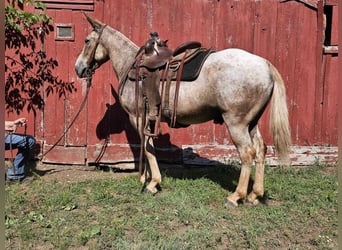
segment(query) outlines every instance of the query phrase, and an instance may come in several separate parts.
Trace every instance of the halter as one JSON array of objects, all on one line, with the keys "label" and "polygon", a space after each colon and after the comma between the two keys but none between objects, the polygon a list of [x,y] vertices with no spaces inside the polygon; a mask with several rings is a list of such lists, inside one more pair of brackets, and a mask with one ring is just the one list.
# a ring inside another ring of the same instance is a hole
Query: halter
[{"label": "halter", "polygon": [[91,83],[92,75],[93,75],[95,71],[98,66],[96,62],[95,61],[95,57],[96,49],[97,49],[100,42],[100,41],[103,31],[107,25],[103,25],[98,33],[98,37],[97,39],[94,47],[90,54],[92,59],[90,65],[87,69],[85,74],[88,81],[87,80],[88,84],[87,87],[89,87]]}]

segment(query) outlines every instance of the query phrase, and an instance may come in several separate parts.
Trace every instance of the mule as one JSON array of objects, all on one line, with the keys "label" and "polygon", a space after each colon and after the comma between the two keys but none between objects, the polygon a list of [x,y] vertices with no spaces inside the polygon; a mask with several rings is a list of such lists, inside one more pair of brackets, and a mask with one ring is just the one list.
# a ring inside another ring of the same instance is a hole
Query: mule
[{"label": "mule", "polygon": [[[177,123],[184,125],[196,124],[219,119],[225,124],[238,151],[241,162],[241,171],[236,190],[227,197],[227,206],[238,206],[238,202],[242,200],[256,205],[260,197],[264,196],[264,163],[266,151],[266,147],[258,127],[258,122],[268,104],[271,104],[270,119],[270,129],[279,160],[286,163],[289,159],[289,148],[291,144],[290,128],[288,118],[288,110],[286,100],[286,92],[283,80],[279,72],[270,62],[263,58],[240,49],[230,48],[213,53],[208,56],[197,79],[191,82],[180,82],[178,102],[176,113]],[[137,116],[136,107],[141,115],[144,110],[144,103],[135,99],[136,81],[126,79],[128,69],[133,65],[139,47],[119,31],[97,20],[86,15],[87,20],[93,26],[93,31],[86,37],[84,46],[75,63],[75,70],[80,79],[89,76],[89,72],[93,72],[105,62],[110,61],[119,83],[119,100],[130,121],[139,134],[140,138],[144,142],[143,151],[148,163],[145,168],[145,174],[141,175],[140,181],[146,185],[145,189],[154,194],[158,192],[162,180],[155,153],[153,138],[144,135],[142,127],[142,115]],[[255,175],[254,182],[251,192],[247,194],[251,168],[255,162]],[[170,93],[176,92],[174,81],[171,85]],[[169,103],[173,105],[172,94],[170,94]],[[162,123],[168,120],[162,117]]]}]

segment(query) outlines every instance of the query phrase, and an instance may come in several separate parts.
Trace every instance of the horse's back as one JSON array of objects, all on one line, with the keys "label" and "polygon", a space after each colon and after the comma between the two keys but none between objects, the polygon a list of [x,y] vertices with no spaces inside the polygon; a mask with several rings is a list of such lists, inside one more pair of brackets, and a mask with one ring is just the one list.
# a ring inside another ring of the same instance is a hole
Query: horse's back
[{"label": "horse's back", "polygon": [[205,91],[214,94],[213,98],[230,98],[240,96],[246,100],[246,95],[253,95],[252,92],[262,93],[266,93],[269,95],[273,87],[273,82],[267,60],[259,56],[240,49],[231,48],[219,51],[210,55],[205,63],[204,62],[203,68],[198,80],[194,83],[194,87],[197,86],[203,90],[197,90],[200,92]]},{"label": "horse's back", "polygon": [[209,71],[212,68],[216,69],[218,74],[223,74],[230,77],[239,77],[242,79],[246,79],[250,78],[250,80],[261,78],[262,80],[269,75],[269,68],[266,59],[241,49],[233,48],[223,50],[219,51],[210,55],[206,63],[205,67],[208,67]]}]

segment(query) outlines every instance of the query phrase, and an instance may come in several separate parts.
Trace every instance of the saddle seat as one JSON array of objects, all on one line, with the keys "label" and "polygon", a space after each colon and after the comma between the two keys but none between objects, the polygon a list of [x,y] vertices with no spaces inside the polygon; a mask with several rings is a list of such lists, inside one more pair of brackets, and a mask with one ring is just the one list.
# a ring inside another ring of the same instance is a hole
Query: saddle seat
[{"label": "saddle seat", "polygon": [[158,51],[154,51],[153,53],[149,54],[144,54],[141,58],[141,60],[139,66],[142,67],[146,67],[147,69],[154,70],[159,68],[166,64],[168,60],[172,57],[172,50],[171,50],[167,47],[160,47],[159,46]]},{"label": "saddle seat", "polygon": [[201,43],[197,41],[187,41],[180,45],[175,49],[173,53],[173,57],[175,57],[186,51],[188,49],[192,49],[199,48],[201,47]]},{"label": "saddle seat", "polygon": [[[167,47],[158,47],[158,52],[155,52],[148,54],[145,53],[141,58],[139,66],[141,67],[145,67],[151,70],[154,70],[163,66],[169,61],[169,64],[174,66],[183,60],[185,63],[193,58],[199,51],[201,47],[201,43],[196,41],[188,41],[178,46],[173,52]],[[187,53],[185,58],[184,59],[185,53]]]}]

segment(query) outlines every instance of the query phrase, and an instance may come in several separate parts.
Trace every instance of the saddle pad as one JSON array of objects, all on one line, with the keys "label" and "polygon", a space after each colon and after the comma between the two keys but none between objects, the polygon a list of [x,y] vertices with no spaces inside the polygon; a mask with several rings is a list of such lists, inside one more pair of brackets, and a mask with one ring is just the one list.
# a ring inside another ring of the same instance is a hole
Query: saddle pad
[{"label": "saddle pad", "polygon": [[201,70],[203,64],[209,55],[215,51],[211,49],[207,49],[209,50],[204,50],[200,52],[188,62],[184,63],[183,69],[181,77],[181,81],[191,81],[195,80],[198,76]]}]

